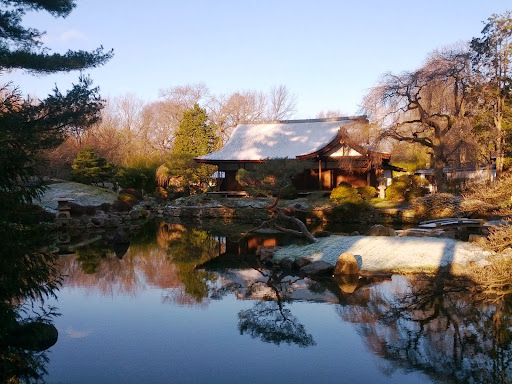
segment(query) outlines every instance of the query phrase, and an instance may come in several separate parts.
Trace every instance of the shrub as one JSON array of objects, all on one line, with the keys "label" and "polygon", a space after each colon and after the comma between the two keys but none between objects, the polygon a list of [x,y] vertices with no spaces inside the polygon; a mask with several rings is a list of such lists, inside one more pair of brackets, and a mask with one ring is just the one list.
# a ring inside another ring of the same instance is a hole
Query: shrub
[{"label": "shrub", "polygon": [[143,196],[141,192],[135,189],[131,188],[128,189],[123,189],[119,191],[119,194],[128,194],[134,197],[139,200],[143,200]]},{"label": "shrub", "polygon": [[436,194],[430,194],[413,200],[412,207],[416,215],[420,217],[436,218],[445,217],[452,217],[459,214],[460,209],[461,198],[447,193],[438,193]]},{"label": "shrub", "polygon": [[121,168],[115,176],[115,181],[119,183],[122,187],[134,188],[139,190],[143,190],[150,193],[154,192],[157,186],[156,171],[158,167],[158,163],[151,159],[139,158],[141,159],[132,159],[129,165]]},{"label": "shrub", "polygon": [[376,196],[377,192],[375,188],[371,186],[360,186],[362,187],[357,187],[357,191],[360,196],[365,200],[373,198]]},{"label": "shrub", "polygon": [[371,210],[371,207],[367,204],[361,199],[359,203],[347,202],[343,202],[333,207],[330,219],[334,222],[345,221],[354,222],[358,220],[354,220],[360,217],[361,213]]},{"label": "shrub", "polygon": [[386,199],[391,200],[404,200],[406,199],[405,194],[406,196],[407,184],[404,182],[395,181],[390,185],[386,188],[385,195],[386,193]]},{"label": "shrub", "polygon": [[410,201],[414,199],[419,197],[424,196],[430,192],[427,187],[429,183],[427,180],[415,175],[403,175],[393,179],[393,183],[387,187],[386,192],[386,198],[389,200],[405,200]]},{"label": "shrub", "polygon": [[298,197],[298,193],[295,187],[293,186],[288,186],[290,187],[283,188],[280,193],[280,197],[283,199],[290,200],[296,199]]},{"label": "shrub", "polygon": [[339,183],[338,186],[339,187],[346,187],[351,188],[353,187],[350,183],[343,181]]},{"label": "shrub", "polygon": [[130,207],[136,206],[139,201],[137,198],[130,194],[126,193],[121,193],[116,201],[121,201],[130,205]]},{"label": "shrub", "polygon": [[330,198],[337,201],[339,203],[348,203],[359,204],[363,202],[362,196],[358,194],[357,190],[347,183],[341,182],[339,186],[333,189],[331,193]]},{"label": "shrub", "polygon": [[100,157],[94,148],[90,147],[86,147],[78,153],[72,165],[71,180],[86,184],[93,184],[108,181],[112,178],[115,172],[115,166],[104,158]]}]

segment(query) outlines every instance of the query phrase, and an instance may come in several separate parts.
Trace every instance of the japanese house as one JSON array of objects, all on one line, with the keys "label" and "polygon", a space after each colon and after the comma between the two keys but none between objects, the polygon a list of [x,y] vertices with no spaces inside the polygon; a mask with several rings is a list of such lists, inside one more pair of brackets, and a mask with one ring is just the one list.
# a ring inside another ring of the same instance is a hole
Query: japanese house
[{"label": "japanese house", "polygon": [[364,127],[368,122],[365,116],[361,117],[345,117],[328,119],[290,120],[268,123],[257,123],[238,125],[222,149],[206,155],[195,158],[196,162],[215,165],[219,168],[215,174],[218,179],[217,187],[219,191],[237,191],[242,190],[235,177],[239,168],[251,169],[267,159],[282,158],[296,159],[307,164],[305,171],[294,178],[294,184],[298,191],[331,190],[344,181],[350,183],[355,187],[368,185],[378,187],[379,183],[389,185],[393,167],[389,164],[390,155],[370,147],[363,133]]}]

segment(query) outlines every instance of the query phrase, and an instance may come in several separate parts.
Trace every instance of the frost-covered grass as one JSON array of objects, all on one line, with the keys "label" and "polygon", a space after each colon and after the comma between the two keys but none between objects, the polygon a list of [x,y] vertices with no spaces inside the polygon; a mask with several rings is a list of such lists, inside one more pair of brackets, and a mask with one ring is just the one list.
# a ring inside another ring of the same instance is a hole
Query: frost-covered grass
[{"label": "frost-covered grass", "polygon": [[491,254],[472,244],[451,239],[437,238],[397,237],[363,236],[332,236],[320,239],[317,243],[301,246],[289,246],[278,249],[274,255],[274,259],[309,257],[315,260],[324,260],[334,265],[341,253],[348,252],[361,257],[362,261],[361,269],[368,271],[409,269],[430,269],[455,263],[464,265],[471,261],[481,261]]},{"label": "frost-covered grass", "polygon": [[66,197],[74,200],[73,202],[82,206],[95,206],[100,205],[103,203],[113,203],[117,198],[117,194],[99,187],[72,182],[62,182],[48,185],[46,190],[39,200],[34,201],[34,203],[39,205],[48,211],[53,212],[57,211],[57,203],[56,199],[60,197]]}]

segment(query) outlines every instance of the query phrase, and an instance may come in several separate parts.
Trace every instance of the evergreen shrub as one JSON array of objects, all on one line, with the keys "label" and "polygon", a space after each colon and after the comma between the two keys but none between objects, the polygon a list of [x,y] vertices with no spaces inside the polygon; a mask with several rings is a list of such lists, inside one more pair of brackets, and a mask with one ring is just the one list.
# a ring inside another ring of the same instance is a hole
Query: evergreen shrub
[{"label": "evergreen shrub", "polygon": [[359,195],[365,200],[367,200],[375,197],[377,193],[376,188],[375,188],[371,186],[361,186],[356,188]]},{"label": "evergreen shrub", "polygon": [[421,197],[426,195],[430,192],[427,187],[429,183],[427,180],[415,175],[403,175],[393,179],[393,183],[387,187],[386,192],[386,199],[391,200],[403,200],[410,201],[416,198]]},{"label": "evergreen shrub", "polygon": [[363,202],[362,196],[358,194],[357,190],[348,183],[342,182],[339,186],[333,189],[331,193],[330,198],[337,201],[339,203],[348,203],[359,204]]}]

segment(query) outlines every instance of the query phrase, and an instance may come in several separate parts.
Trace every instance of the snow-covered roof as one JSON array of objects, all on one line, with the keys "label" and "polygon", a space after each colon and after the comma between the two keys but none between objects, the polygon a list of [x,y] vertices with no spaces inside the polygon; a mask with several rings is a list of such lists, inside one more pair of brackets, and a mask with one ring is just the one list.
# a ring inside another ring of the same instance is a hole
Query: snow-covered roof
[{"label": "snow-covered roof", "polygon": [[217,161],[259,161],[269,158],[294,158],[314,153],[320,150],[332,142],[337,136],[340,128],[363,118],[347,118],[303,120],[293,120],[271,123],[243,124],[236,127],[227,143],[218,151],[197,158],[195,159],[202,162]]}]

